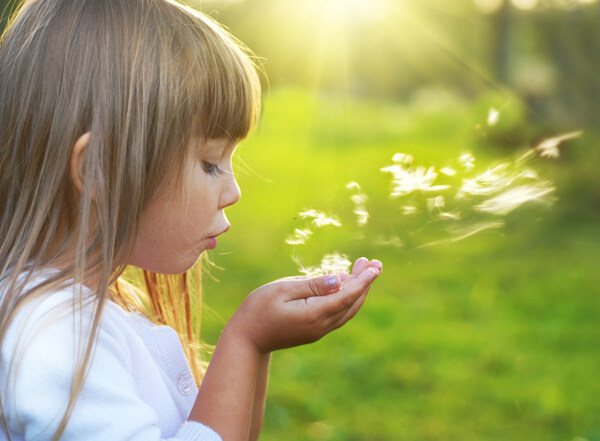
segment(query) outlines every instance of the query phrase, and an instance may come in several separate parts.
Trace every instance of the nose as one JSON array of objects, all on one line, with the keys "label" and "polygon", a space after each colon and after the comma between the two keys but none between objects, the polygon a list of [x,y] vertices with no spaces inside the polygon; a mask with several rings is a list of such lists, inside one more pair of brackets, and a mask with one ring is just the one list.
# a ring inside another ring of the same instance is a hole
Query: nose
[{"label": "nose", "polygon": [[221,196],[221,209],[228,207],[233,205],[239,201],[241,197],[241,190],[233,173],[230,173],[227,178],[227,181]]}]

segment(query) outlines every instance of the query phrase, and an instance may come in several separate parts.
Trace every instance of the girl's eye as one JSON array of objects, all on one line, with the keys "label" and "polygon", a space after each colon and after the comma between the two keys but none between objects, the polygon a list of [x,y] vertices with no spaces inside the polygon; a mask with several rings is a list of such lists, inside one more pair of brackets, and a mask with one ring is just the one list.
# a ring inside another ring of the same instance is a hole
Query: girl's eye
[{"label": "girl's eye", "polygon": [[204,161],[202,163],[204,171],[208,174],[212,176],[217,176],[223,173],[223,170],[217,165]]}]

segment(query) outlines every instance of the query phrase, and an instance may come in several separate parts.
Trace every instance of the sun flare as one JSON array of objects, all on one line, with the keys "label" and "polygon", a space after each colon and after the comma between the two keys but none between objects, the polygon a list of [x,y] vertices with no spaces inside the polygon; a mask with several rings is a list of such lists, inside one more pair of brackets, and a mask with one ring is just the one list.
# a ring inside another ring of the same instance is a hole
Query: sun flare
[{"label": "sun flare", "polygon": [[328,20],[334,20],[341,23],[351,23],[363,21],[372,22],[382,21],[386,17],[389,6],[389,0],[319,0],[314,2],[324,18]]}]

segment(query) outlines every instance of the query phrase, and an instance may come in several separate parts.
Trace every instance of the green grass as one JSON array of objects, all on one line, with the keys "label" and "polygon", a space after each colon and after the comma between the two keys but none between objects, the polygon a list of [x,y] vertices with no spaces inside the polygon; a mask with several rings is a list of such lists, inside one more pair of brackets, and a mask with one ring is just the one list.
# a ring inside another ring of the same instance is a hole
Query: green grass
[{"label": "green grass", "polygon": [[[600,327],[597,322],[600,315],[600,224],[597,139],[592,134],[575,143],[567,159],[552,163],[536,163],[539,172],[555,178],[560,198],[553,208],[523,207],[508,217],[506,228],[481,233],[463,241],[420,249],[377,245],[378,235],[395,234],[407,236],[416,227],[404,220],[395,204],[386,197],[390,179],[379,171],[397,151],[411,153],[423,164],[439,164],[469,150],[484,164],[501,159],[508,152],[496,149],[475,128],[490,102],[467,104],[447,98],[437,109],[413,103],[405,106],[316,96],[302,91],[278,90],[266,99],[264,115],[257,133],[240,148],[239,154],[248,167],[240,166],[239,177],[243,199],[228,212],[233,227],[210,257],[219,268],[210,271],[219,281],[207,280],[205,290],[204,339],[215,344],[223,325],[246,295],[259,285],[297,272],[285,239],[299,222],[295,216],[301,209],[316,208],[342,216],[345,226],[338,231],[328,230],[296,252],[309,259],[336,249],[354,258],[364,255],[384,261],[384,274],[375,284],[363,309],[350,323],[315,344],[278,352],[274,355],[262,441],[329,440],[333,441],[448,440],[600,440]],[[363,240],[353,240],[348,193],[344,186],[351,180],[359,182],[370,197],[368,208],[373,216]],[[414,245],[426,238],[429,230],[413,237]]]}]

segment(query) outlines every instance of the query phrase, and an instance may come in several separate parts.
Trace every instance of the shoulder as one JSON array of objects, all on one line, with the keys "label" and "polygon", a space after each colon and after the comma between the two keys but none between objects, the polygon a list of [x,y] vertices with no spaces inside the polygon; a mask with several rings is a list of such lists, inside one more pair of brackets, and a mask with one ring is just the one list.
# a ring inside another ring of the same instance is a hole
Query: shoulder
[{"label": "shoulder", "polygon": [[20,360],[19,371],[26,369],[30,366],[41,372],[40,366],[45,366],[44,372],[51,376],[50,369],[70,370],[74,369],[77,361],[88,348],[92,349],[91,353],[95,354],[97,346],[102,346],[104,354],[109,352],[123,364],[128,364],[130,347],[138,342],[134,342],[139,331],[134,331],[145,321],[140,314],[127,312],[112,302],[106,301],[99,312],[97,296],[87,287],[78,284],[74,284],[42,295],[27,301],[19,308],[9,325],[2,342],[0,363],[3,370],[6,364],[15,360]]},{"label": "shoulder", "polygon": [[11,429],[14,433],[21,433],[25,430],[42,433],[45,427],[53,427],[54,423],[60,420],[71,393],[74,375],[83,360],[89,357],[90,361],[86,377],[86,385],[79,400],[76,413],[82,412],[85,420],[90,421],[90,401],[97,400],[108,385],[118,391],[134,391],[134,383],[129,374],[131,367],[130,344],[127,339],[128,325],[128,315],[116,305],[107,302],[98,322],[98,326],[94,326],[97,305],[94,294],[85,287],[74,285],[47,293],[24,303],[12,320],[0,348],[0,374],[2,403]]}]

